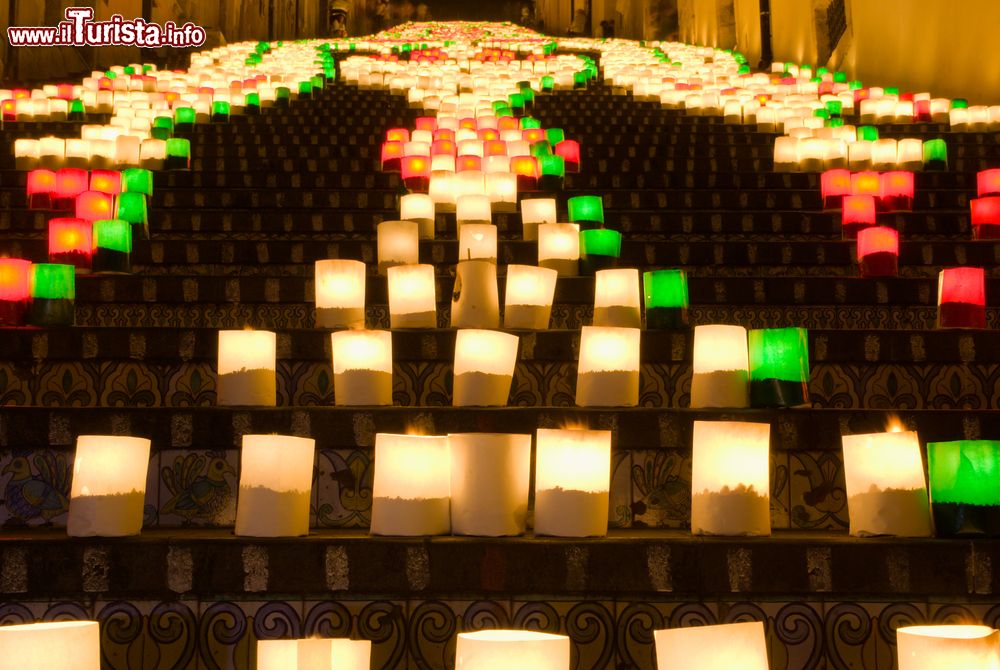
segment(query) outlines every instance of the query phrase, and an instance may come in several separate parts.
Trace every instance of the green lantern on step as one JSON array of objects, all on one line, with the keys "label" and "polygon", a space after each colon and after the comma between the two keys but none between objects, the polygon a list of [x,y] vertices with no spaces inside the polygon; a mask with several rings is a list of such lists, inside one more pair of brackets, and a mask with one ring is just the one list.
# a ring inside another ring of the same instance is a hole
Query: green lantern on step
[{"label": "green lantern on step", "polygon": [[580,271],[582,275],[594,275],[597,271],[616,267],[621,251],[622,236],[619,232],[609,229],[601,229],[580,230]]},{"label": "green lantern on step", "polygon": [[586,230],[603,227],[605,222],[602,197],[594,195],[570,197],[567,202],[569,221],[580,225],[581,230]]},{"label": "green lantern on step", "polygon": [[95,250],[93,256],[92,266],[94,272],[127,273],[131,272],[132,232],[132,223],[118,219],[95,221],[93,225]]},{"label": "green lantern on step", "polygon": [[961,440],[959,441],[928,443],[927,448],[930,500],[937,536],[1000,536],[1000,441],[982,440]]},{"label": "green lantern on step", "polygon": [[751,407],[794,407],[807,405],[809,401],[808,385],[809,375],[808,344],[807,329],[792,327],[788,328],[749,330],[748,341]]},{"label": "green lantern on step", "polygon": [[686,273],[679,269],[661,269],[643,273],[644,302],[647,329],[660,330],[676,330],[688,328],[689,291]]},{"label": "green lantern on step", "polygon": [[65,264],[34,264],[32,268],[31,283],[31,299],[28,322],[32,325],[43,327],[62,327],[73,326],[75,319],[75,266]]}]

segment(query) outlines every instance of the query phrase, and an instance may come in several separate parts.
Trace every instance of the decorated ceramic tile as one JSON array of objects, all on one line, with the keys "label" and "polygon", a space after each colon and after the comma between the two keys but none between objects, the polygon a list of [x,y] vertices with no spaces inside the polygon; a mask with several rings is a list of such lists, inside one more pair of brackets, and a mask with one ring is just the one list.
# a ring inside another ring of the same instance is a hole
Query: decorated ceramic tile
[{"label": "decorated ceramic tile", "polygon": [[51,525],[65,526],[68,509],[72,470],[72,452],[44,450],[19,451],[14,450],[0,454],[0,490],[4,503],[1,508],[5,510],[4,527]]},{"label": "decorated ceramic tile", "polygon": [[166,450],[160,453],[159,504],[159,525],[164,526],[227,526],[235,523],[236,500],[238,487],[239,450],[208,451]]},{"label": "decorated ceramic tile", "polygon": [[849,523],[842,452],[838,452],[788,451],[790,487],[790,520],[792,528],[811,529],[847,529]]},{"label": "decorated ceramic tile", "polygon": [[611,479],[609,499],[609,528],[629,528],[632,523],[632,483],[631,479],[632,471],[632,452],[627,450],[612,451],[611,470]]},{"label": "decorated ceramic tile", "polygon": [[370,526],[374,470],[369,450],[319,450],[317,457],[316,481],[314,485],[317,500],[315,509],[316,525],[320,527],[357,527],[364,528]]},{"label": "decorated ceramic tile", "polygon": [[690,528],[691,507],[691,457],[689,452],[671,449],[633,450],[631,471],[632,493],[631,514],[634,527]]}]

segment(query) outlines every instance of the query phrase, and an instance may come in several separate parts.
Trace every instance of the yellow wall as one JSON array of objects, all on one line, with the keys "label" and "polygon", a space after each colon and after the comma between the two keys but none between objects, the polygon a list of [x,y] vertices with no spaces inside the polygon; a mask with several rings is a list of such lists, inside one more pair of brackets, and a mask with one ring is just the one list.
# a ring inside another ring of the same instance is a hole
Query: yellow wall
[{"label": "yellow wall", "polygon": [[[816,28],[813,3],[811,0],[771,0],[771,25],[773,57],[775,61],[786,61],[804,64],[815,64],[817,57],[817,47]],[[862,0],[861,4],[867,4],[877,6],[884,16],[892,16],[888,11],[883,9],[886,3],[881,0]],[[738,30],[738,35],[742,30],[742,25]],[[900,0],[905,3],[911,0]]]},{"label": "yellow wall", "polygon": [[737,49],[746,56],[748,63],[754,68],[760,60],[761,50],[760,11],[760,0],[735,0],[734,5],[736,24],[735,36]]}]

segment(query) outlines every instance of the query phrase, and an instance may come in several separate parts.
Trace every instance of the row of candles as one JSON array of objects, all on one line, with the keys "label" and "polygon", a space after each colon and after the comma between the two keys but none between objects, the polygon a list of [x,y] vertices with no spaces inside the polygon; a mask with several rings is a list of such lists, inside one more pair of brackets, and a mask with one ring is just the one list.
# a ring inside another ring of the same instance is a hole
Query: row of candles
[{"label": "row of candles", "polygon": [[[759,621],[731,623],[652,630],[656,664],[658,670],[682,670],[695,667],[701,670],[769,670],[765,624]],[[898,670],[935,670],[946,667],[968,670],[993,670],[1000,662],[1000,632],[984,625],[950,624],[902,626],[895,629]],[[0,626],[0,655],[14,667],[58,667],[62,670],[97,670],[101,667],[100,624],[96,621],[62,621]],[[453,665],[464,670],[570,670],[572,654],[570,636],[519,629],[488,629],[456,634]],[[255,656],[257,670],[370,670],[372,641],[317,637],[306,639],[257,640]]]},{"label": "row of candles", "polygon": [[[370,532],[375,535],[400,536],[460,535],[498,537],[523,535],[528,528],[529,488],[534,481],[533,533],[562,537],[601,537],[607,534],[613,433],[601,430],[540,428],[532,434],[458,433],[440,436],[376,434],[374,452],[374,475]],[[880,536],[929,537],[995,536],[1000,532],[1000,441],[968,440],[927,443],[928,482],[917,432],[893,428],[889,432],[842,436],[850,534],[861,537]],[[694,535],[770,536],[770,423],[697,420],[693,422],[690,528]],[[138,534],[141,530],[151,440],[136,437],[79,435],[74,461],[67,526],[68,535],[112,537]],[[279,435],[243,435],[235,534],[253,537],[294,537],[308,534],[316,443],[314,439]]]}]

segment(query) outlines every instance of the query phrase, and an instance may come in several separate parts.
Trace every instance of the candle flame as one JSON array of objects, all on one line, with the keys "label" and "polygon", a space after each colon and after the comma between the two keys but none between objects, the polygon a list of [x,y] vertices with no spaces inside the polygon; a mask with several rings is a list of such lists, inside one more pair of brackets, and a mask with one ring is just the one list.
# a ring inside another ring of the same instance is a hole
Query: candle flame
[{"label": "candle flame", "polygon": [[898,416],[894,415],[890,415],[887,420],[886,428],[886,432],[894,433],[905,432],[906,427]]}]

